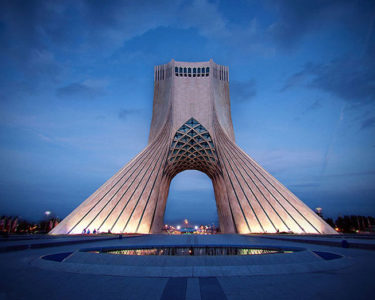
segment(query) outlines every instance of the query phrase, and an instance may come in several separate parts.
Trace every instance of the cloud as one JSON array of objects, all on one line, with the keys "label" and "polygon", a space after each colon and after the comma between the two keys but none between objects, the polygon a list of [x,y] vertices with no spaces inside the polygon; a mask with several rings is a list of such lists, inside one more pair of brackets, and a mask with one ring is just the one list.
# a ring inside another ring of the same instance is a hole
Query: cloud
[{"label": "cloud", "polygon": [[312,111],[314,111],[322,107],[322,105],[320,101],[319,100],[315,100],[317,101],[313,101],[315,102],[309,106],[305,111],[305,113]]},{"label": "cloud", "polygon": [[87,42],[92,45],[106,49],[113,52],[115,50],[126,44],[127,41],[160,27],[167,27],[185,29],[196,28],[201,35],[210,38],[223,38],[223,36],[230,36],[227,26],[227,22],[219,11],[217,3],[213,3],[206,0],[198,0],[188,1],[184,0],[168,1],[167,0],[155,1],[141,0],[137,1],[85,1],[81,9],[84,17],[83,22],[85,22],[91,30],[86,32]]},{"label": "cloud", "polygon": [[368,118],[362,122],[360,129],[367,129],[375,126],[375,117],[371,117],[369,118]]},{"label": "cloud", "polygon": [[320,3],[317,1],[312,2],[308,1],[284,1],[276,4],[279,15],[279,20],[271,25],[269,29],[270,35],[280,44],[284,47],[290,48],[295,45],[300,38],[310,29],[314,26],[314,21],[321,10],[323,10],[325,5]]},{"label": "cloud", "polygon": [[301,71],[295,73],[289,77],[286,81],[284,85],[280,90],[280,92],[283,92],[287,90],[296,86],[298,86],[304,83],[306,79],[308,74],[305,69],[310,65],[308,63],[308,65],[304,67]]},{"label": "cloud", "polygon": [[37,136],[42,140],[46,142],[53,142],[54,140],[50,137],[41,133],[38,133]]},{"label": "cloud", "polygon": [[331,62],[317,64],[309,63],[304,66],[302,70],[289,77],[281,91],[284,91],[296,86],[305,85],[309,87],[319,89],[343,99],[345,101],[357,103],[368,103],[375,100],[375,59],[373,54],[369,54],[359,59],[350,58],[346,57],[330,61]]},{"label": "cloud", "polygon": [[75,97],[92,98],[99,97],[105,93],[105,89],[108,84],[106,80],[95,80],[89,79],[82,82],[78,82],[72,83],[63,87],[58,88],[56,91],[56,96],[63,98]]},{"label": "cloud", "polygon": [[271,24],[268,29],[268,34],[282,47],[288,49],[293,48],[303,37],[309,33],[327,28],[333,24],[344,29],[347,33],[356,35],[367,31],[373,17],[373,12],[375,9],[374,1],[369,0],[367,1],[335,0],[325,1],[327,0],[303,1],[295,0],[281,1],[273,2],[268,6],[276,12],[277,21]]},{"label": "cloud", "polygon": [[51,67],[57,64],[54,56],[47,45],[52,35],[46,36],[48,29],[55,24],[59,24],[63,25],[61,18],[52,9],[52,4],[40,1],[2,1],[0,5],[0,51],[2,59],[5,63],[15,63],[18,67],[22,67],[23,72],[29,71],[35,77],[35,71],[39,72],[45,69],[49,77],[51,74]]},{"label": "cloud", "polygon": [[254,79],[251,79],[251,80],[243,82],[237,81],[230,81],[231,98],[236,101],[241,102],[245,102],[250,100],[254,97],[256,96],[256,83]]},{"label": "cloud", "polygon": [[137,114],[141,111],[137,109],[122,109],[118,114],[119,119],[124,120],[122,121],[126,121],[129,117],[130,116],[136,114]]},{"label": "cloud", "polygon": [[297,121],[301,120],[302,115],[303,116],[319,109],[323,106],[320,100],[315,100],[312,104],[308,106],[305,110],[300,113],[298,113],[300,114],[293,119]]}]

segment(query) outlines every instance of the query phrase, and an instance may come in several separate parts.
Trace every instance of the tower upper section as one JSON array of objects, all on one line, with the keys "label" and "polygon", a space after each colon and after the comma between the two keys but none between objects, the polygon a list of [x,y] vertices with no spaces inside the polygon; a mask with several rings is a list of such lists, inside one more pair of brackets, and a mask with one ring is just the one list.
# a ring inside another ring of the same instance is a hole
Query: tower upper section
[{"label": "tower upper section", "polygon": [[180,62],[172,60],[168,63],[163,65],[155,66],[154,73],[154,93],[153,114],[150,132],[149,143],[156,138],[158,133],[166,122],[171,122],[173,132],[176,130],[190,118],[194,118],[200,122],[208,131],[213,132],[213,121],[217,120],[227,135],[234,141],[234,135],[230,109],[229,84],[229,72],[228,67],[216,64],[212,59],[207,62]]}]

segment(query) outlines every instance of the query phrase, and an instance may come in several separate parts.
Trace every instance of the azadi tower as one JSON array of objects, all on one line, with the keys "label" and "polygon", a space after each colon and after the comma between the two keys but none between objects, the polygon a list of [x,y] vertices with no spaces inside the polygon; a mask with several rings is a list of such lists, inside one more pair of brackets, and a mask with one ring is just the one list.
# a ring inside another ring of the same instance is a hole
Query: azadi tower
[{"label": "azadi tower", "polygon": [[118,233],[159,233],[164,225],[164,214],[171,180],[180,172],[190,169],[202,171],[212,180],[216,201],[220,227],[223,233],[268,233],[283,232],[325,234],[337,233],[290,191],[236,145],[231,117],[229,87],[229,72],[227,67],[216,64],[211,60],[207,62],[178,62],[173,60],[166,64],[155,67],[153,113],[148,144],[145,148],[52,230],[50,234],[80,234],[85,230]]}]

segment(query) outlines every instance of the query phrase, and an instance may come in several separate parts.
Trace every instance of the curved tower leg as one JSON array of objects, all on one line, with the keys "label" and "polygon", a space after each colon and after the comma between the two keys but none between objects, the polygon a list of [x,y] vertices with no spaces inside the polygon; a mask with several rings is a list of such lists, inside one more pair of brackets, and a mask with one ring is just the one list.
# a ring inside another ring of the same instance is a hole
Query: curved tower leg
[{"label": "curved tower leg", "polygon": [[333,234],[337,233],[314,212],[284,186],[252,159],[225,135],[223,131],[217,128],[217,143],[219,160],[221,160],[225,183],[229,191],[230,203],[233,208],[236,227],[239,233],[255,233],[262,232],[273,233],[277,232],[312,233],[320,234],[323,233]]},{"label": "curved tower leg", "polygon": [[114,233],[135,232],[148,233],[154,216],[159,195],[163,169],[168,151],[167,145],[169,129],[167,125],[157,139],[149,145],[139,154],[105,183],[101,187],[70,214],[57,226],[49,233],[54,234],[79,234],[87,230],[105,232],[109,231]]}]

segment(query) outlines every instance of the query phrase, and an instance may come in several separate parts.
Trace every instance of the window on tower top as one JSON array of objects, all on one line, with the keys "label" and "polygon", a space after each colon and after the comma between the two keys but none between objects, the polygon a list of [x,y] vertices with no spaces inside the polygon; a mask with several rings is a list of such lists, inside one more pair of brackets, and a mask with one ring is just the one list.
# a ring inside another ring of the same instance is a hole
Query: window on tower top
[{"label": "window on tower top", "polygon": [[[210,71],[210,67],[193,67],[195,68],[187,67],[175,67],[175,76],[186,77],[205,77],[209,76]],[[162,80],[168,78],[172,75],[171,73],[173,69],[174,68],[170,68],[165,71],[162,69],[156,71],[156,76],[157,80]],[[213,74],[215,78],[219,78],[222,80],[227,80],[228,82],[228,74],[225,70],[219,69],[218,71],[215,67],[213,70],[214,74]]]}]

